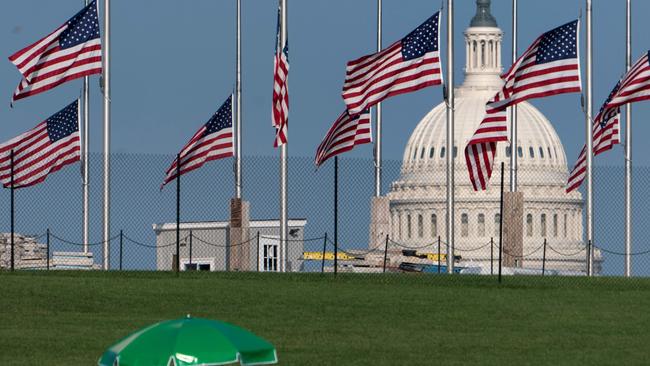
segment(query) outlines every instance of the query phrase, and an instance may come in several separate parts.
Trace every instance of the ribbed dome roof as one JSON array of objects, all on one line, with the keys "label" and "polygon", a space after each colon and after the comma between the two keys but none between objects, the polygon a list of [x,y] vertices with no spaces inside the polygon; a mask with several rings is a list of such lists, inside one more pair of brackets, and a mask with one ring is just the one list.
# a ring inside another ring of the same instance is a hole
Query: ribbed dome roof
[{"label": "ribbed dome roof", "polygon": [[[567,171],[565,152],[559,138],[550,122],[531,104],[525,102],[518,105],[518,148],[522,150],[519,154],[518,165],[519,171],[538,170],[544,175],[536,183],[544,181],[548,184],[565,184]],[[404,152],[402,170],[402,181],[417,180],[426,172],[442,172],[444,177],[446,161],[446,104],[441,103],[428,113],[416,127],[407,144]],[[492,91],[475,91],[459,90],[459,95],[456,99],[454,144],[456,152],[456,169],[461,171],[455,180],[459,184],[469,184],[464,154],[464,148],[485,114],[485,104],[492,95]],[[503,160],[509,168],[509,143],[498,143],[494,170]],[[525,178],[520,184],[525,184]]]}]

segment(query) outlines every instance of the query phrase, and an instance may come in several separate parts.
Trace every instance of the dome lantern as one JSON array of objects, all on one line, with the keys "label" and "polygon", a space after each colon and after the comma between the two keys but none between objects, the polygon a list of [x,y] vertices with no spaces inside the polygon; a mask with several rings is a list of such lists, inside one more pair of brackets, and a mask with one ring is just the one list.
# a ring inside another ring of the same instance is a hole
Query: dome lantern
[{"label": "dome lantern", "polygon": [[465,32],[466,57],[465,74],[465,86],[473,86],[499,88],[501,84],[499,77],[502,71],[501,56],[501,47],[503,32],[499,29],[496,21],[490,12],[490,0],[477,0],[477,12],[470,23],[470,27]]}]

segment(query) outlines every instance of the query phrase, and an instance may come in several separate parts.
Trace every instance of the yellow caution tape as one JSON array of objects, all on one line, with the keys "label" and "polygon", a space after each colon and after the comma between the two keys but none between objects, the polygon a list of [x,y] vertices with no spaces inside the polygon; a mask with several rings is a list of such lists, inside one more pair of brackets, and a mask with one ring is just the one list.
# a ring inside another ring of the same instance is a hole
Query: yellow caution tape
[{"label": "yellow caution tape", "polygon": [[[323,260],[323,252],[303,252],[303,260]],[[336,257],[340,260],[353,260],[358,259],[355,257],[342,252],[338,252]],[[334,252],[325,252],[325,260],[334,260]]]}]

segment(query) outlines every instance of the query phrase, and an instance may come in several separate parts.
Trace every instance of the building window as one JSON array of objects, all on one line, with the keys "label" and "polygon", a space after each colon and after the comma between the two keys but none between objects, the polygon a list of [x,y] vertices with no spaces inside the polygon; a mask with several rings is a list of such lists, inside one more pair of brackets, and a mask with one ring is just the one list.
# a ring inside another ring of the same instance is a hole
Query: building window
[{"label": "building window", "polygon": [[418,236],[419,238],[423,238],[424,234],[423,221],[423,217],[420,213],[418,216]]},{"label": "building window", "polygon": [[454,146],[453,149],[453,157],[456,158],[457,156],[458,150],[457,146]]},{"label": "building window", "polygon": [[540,229],[541,235],[542,237],[546,237],[547,233],[546,226],[546,214],[541,214],[540,221]]},{"label": "building window", "polygon": [[545,158],[544,157],[544,152],[542,147],[539,147],[539,154],[541,159]]},{"label": "building window", "polygon": [[567,225],[568,215],[566,214],[564,214],[563,231],[563,237],[566,238],[567,236]]},{"label": "building window", "polygon": [[501,218],[500,214],[495,214],[494,217],[494,237],[499,237],[500,235],[500,230]]},{"label": "building window", "polygon": [[526,233],[528,237],[532,237],[533,233],[533,219],[532,214],[527,214],[526,219]]},{"label": "building window", "polygon": [[461,216],[461,236],[463,237],[467,237],[469,233],[468,222],[468,214],[464,213]]},{"label": "building window", "polygon": [[518,146],[517,151],[519,157],[522,158],[523,156],[523,150],[521,146]]},{"label": "building window", "polygon": [[506,150],[505,151],[506,157],[510,157],[511,155],[511,146],[506,146]]},{"label": "building window", "polygon": [[445,156],[445,147],[442,147],[440,150],[440,158],[444,158]]},{"label": "building window", "polygon": [[426,149],[424,148],[421,149],[420,159],[423,159],[425,154]]},{"label": "building window", "polygon": [[558,216],[559,215],[555,214],[553,216],[553,237],[557,237],[558,235]]},{"label": "building window", "polygon": [[409,213],[407,216],[407,238],[410,239],[411,239],[412,235],[411,215]]},{"label": "building window", "polygon": [[438,236],[437,229],[437,216],[436,214],[432,214],[431,217],[431,236],[432,238],[436,238]]},{"label": "building window", "polygon": [[430,150],[429,157],[430,159],[434,157],[434,151],[435,151],[434,147],[431,147]]},{"label": "building window", "polygon": [[398,225],[398,236],[400,240],[403,239],[402,230],[402,218],[401,214],[398,213],[397,219]]},{"label": "building window", "polygon": [[529,152],[530,158],[534,158],[534,151],[533,147],[529,147]]},{"label": "building window", "polygon": [[480,237],[484,237],[485,235],[485,216],[482,212],[481,214],[478,214],[477,221],[477,228],[478,236]]}]

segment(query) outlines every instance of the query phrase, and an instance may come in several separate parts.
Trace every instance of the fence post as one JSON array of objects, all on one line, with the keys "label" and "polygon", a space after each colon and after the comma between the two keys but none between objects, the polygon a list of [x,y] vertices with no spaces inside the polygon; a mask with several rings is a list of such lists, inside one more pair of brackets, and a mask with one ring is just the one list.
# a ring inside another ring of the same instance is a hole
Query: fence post
[{"label": "fence post", "polygon": [[[590,265],[590,261],[588,260],[586,261],[587,269],[586,273],[588,277],[589,276],[592,271],[592,269]],[[592,244],[591,240],[588,241],[587,251],[588,259],[591,255],[591,250]]]},{"label": "fence post", "polygon": [[259,272],[260,268],[260,263],[259,259],[260,251],[260,232],[258,231],[256,236],[257,252],[256,256],[257,260],[257,272]]},{"label": "fence post", "polygon": [[50,269],[50,231],[49,227],[46,231],[46,267],[49,272]]},{"label": "fence post", "polygon": [[119,245],[119,270],[122,271],[123,267],[123,230],[120,230]]},{"label": "fence post", "polygon": [[493,237],[491,237],[490,244],[491,245],[490,258],[491,269],[490,274],[492,275],[494,274],[493,271],[494,251],[494,244]]},{"label": "fence post", "polygon": [[327,239],[327,231],[324,235],[323,249],[322,254],[321,273],[324,273],[325,257],[326,253]]},{"label": "fence post", "polygon": [[545,274],[545,268],[546,254],[547,240],[545,237],[544,241],[543,248],[542,269],[542,276],[546,275]]},{"label": "fence post", "polygon": [[387,235],[386,234],[385,247],[384,257],[383,264],[383,273],[387,272],[386,271],[387,255],[387,253],[389,240],[389,236]]},{"label": "fence post", "polygon": [[189,268],[192,269],[192,259],[193,241],[193,233],[191,229],[189,232]]},{"label": "fence post", "polygon": [[438,236],[437,257],[437,262],[438,266],[437,270],[438,274],[441,273],[441,238],[442,237]]}]

